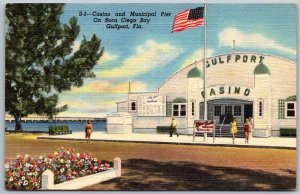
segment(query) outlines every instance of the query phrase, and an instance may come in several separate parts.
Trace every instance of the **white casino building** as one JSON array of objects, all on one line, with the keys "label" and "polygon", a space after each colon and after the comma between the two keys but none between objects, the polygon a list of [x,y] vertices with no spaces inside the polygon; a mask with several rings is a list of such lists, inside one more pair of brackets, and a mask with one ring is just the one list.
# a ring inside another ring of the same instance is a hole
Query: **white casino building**
[{"label": "white casino building", "polygon": [[[224,127],[228,126],[230,118],[235,117],[239,126],[242,126],[245,119],[249,117],[253,117],[254,127],[253,136],[262,137],[279,136],[279,132],[280,128],[296,128],[297,105],[296,102],[296,64],[291,61],[274,56],[255,53],[231,53],[212,57],[207,59],[207,91],[208,119],[215,120],[216,125],[220,125],[225,117],[224,123]],[[130,114],[132,119],[129,124],[132,126],[132,131],[138,133],[156,133],[157,126],[170,126],[172,116],[176,118],[178,131],[183,134],[192,134],[194,120],[203,119],[203,115],[204,111],[203,106],[204,98],[203,77],[203,62],[199,61],[183,68],[176,72],[170,77],[154,92],[150,92],[128,93],[128,100],[117,103],[117,112],[126,112]]]}]

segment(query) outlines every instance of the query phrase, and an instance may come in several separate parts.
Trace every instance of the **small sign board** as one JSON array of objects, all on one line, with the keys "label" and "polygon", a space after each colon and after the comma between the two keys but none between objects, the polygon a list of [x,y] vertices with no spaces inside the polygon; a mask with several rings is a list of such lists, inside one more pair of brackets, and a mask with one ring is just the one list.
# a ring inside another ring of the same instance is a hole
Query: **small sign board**
[{"label": "small sign board", "polygon": [[166,116],[166,96],[156,95],[152,95],[154,96],[139,96],[138,99],[138,116]]},{"label": "small sign board", "polygon": [[209,133],[214,131],[214,126],[215,124],[213,120],[195,120],[194,123],[194,132],[197,133]]}]

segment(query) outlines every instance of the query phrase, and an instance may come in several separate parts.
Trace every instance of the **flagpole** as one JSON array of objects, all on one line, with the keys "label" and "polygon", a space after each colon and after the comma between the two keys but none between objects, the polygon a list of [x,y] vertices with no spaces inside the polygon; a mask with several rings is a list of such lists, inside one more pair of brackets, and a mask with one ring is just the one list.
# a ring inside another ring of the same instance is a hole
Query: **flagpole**
[{"label": "flagpole", "polygon": [[[203,21],[204,26],[203,39],[203,63],[204,79],[204,120],[207,120],[207,109],[208,111],[207,104],[207,79],[206,62],[206,4],[204,4],[204,23]],[[204,142],[206,142],[207,137],[207,133],[204,133]]]},{"label": "flagpole", "polygon": [[204,77],[204,120],[207,120],[207,108],[208,110],[207,103],[207,80],[206,63],[206,4],[204,4],[204,25],[203,42],[203,54],[204,58],[203,61]]}]

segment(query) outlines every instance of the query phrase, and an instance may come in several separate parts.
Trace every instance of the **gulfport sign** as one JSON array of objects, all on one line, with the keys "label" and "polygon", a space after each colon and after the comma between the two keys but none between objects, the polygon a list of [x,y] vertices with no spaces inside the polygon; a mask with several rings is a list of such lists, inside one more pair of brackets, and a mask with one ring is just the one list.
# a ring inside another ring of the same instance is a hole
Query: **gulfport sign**
[{"label": "gulfport sign", "polygon": [[257,65],[258,64],[263,63],[264,57],[265,56],[252,55],[242,54],[244,55],[237,54],[233,54],[235,55],[226,55],[213,58],[210,59],[206,61],[206,67],[208,67],[213,66],[218,64],[233,63],[231,62],[240,63],[238,62],[247,63],[252,63]]}]

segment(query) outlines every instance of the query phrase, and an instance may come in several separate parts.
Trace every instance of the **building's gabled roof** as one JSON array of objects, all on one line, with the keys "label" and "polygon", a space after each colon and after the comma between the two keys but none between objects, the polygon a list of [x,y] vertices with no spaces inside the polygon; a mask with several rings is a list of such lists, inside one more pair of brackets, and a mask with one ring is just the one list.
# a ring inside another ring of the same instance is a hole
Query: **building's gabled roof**
[{"label": "building's gabled roof", "polygon": [[195,67],[189,71],[187,75],[187,78],[194,78],[199,77],[203,79],[203,77],[204,77],[202,72],[196,67]]},{"label": "building's gabled roof", "polygon": [[[199,60],[201,61],[195,61],[195,62],[180,69],[179,69],[170,76],[158,87],[158,91],[171,79],[179,73],[185,69],[191,68],[191,66],[202,65],[203,61],[204,60]],[[296,65],[296,62],[289,60],[276,56],[268,54],[252,52],[237,52],[234,54],[250,54],[262,56],[266,57],[265,56],[269,57],[274,58],[288,62]],[[208,57],[207,60],[212,60],[210,59],[218,57],[223,56],[230,55],[233,53],[225,53],[227,54],[215,55],[217,56]],[[270,76],[270,72],[269,70],[269,74]],[[204,79],[204,75],[203,73],[203,77]]]},{"label": "building's gabled roof", "polygon": [[265,64],[261,63],[257,65],[254,70],[254,74],[269,74],[270,76],[270,70],[269,69]]}]

